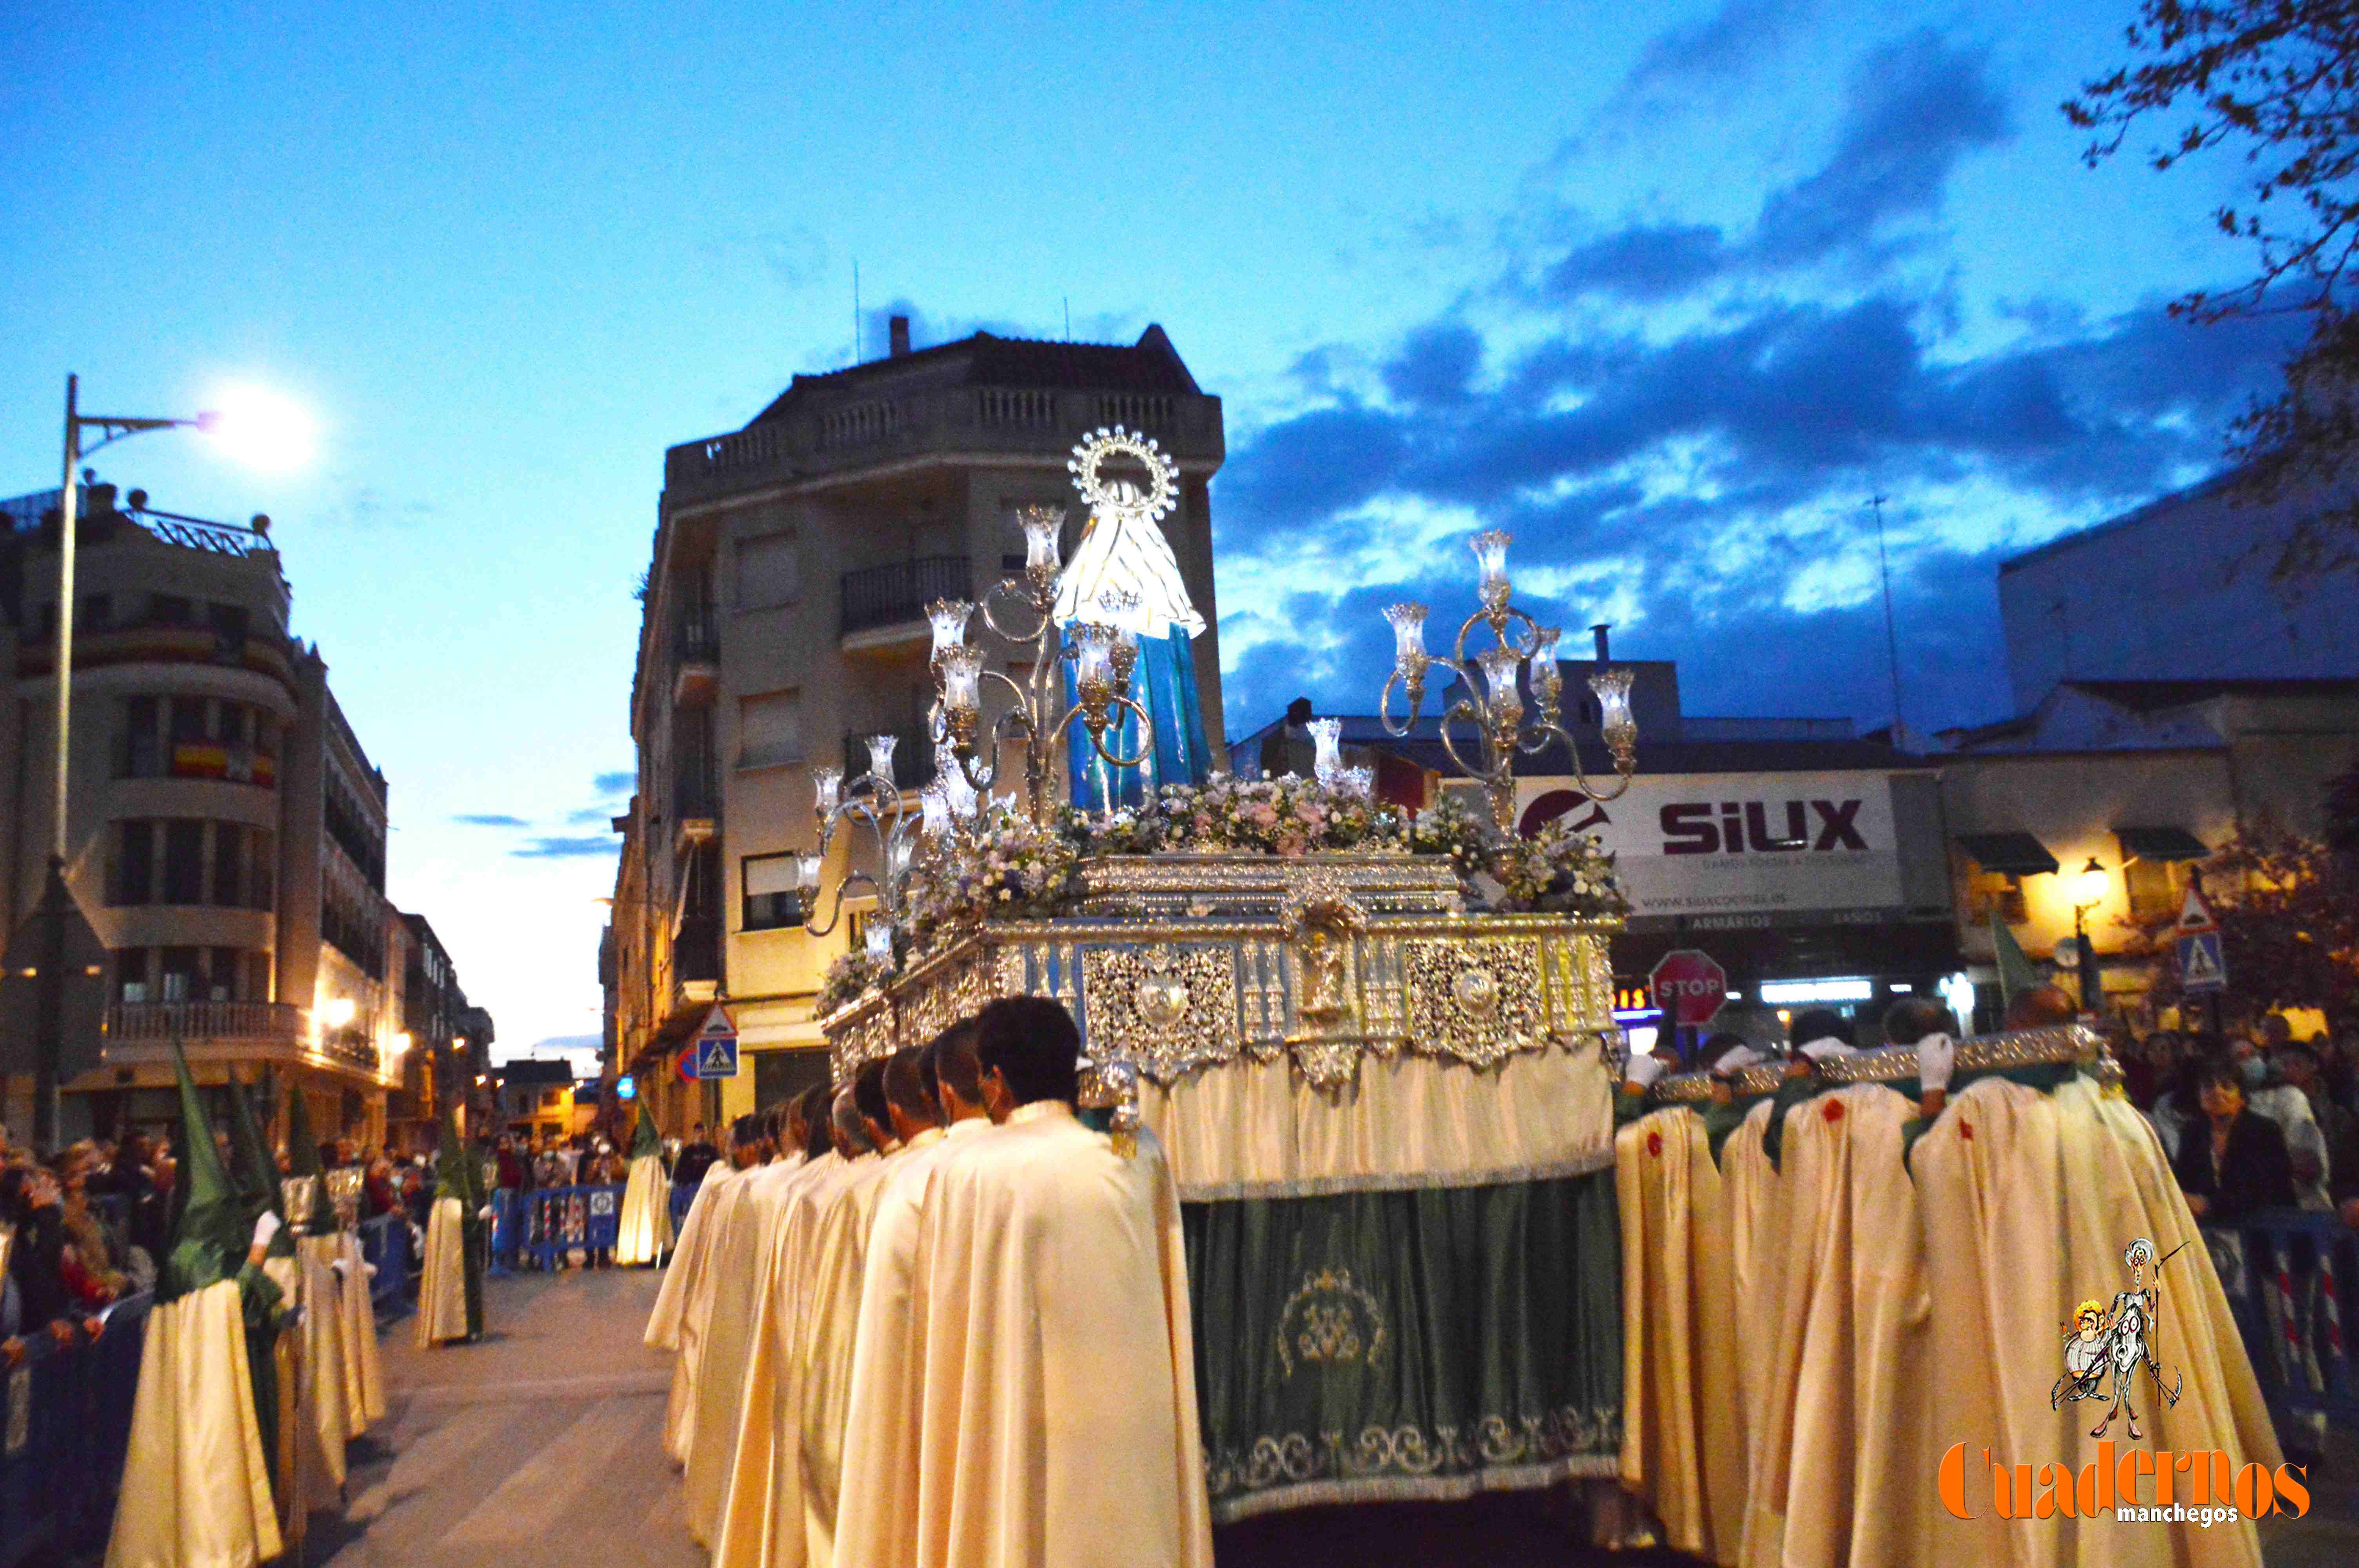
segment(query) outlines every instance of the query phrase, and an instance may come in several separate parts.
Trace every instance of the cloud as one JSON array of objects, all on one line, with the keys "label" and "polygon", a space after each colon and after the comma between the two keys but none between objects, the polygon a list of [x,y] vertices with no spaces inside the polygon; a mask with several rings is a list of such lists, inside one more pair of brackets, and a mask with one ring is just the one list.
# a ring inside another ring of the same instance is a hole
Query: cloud
[{"label": "cloud", "polygon": [[1850,72],[1833,147],[1820,168],[1765,197],[1750,236],[1732,240],[1719,225],[1657,221],[1637,222],[1583,240],[1540,267],[1537,287],[1540,297],[1560,301],[1597,295],[1643,304],[1680,297],[1725,276],[1767,275],[1846,258],[1871,271],[1908,246],[1895,229],[1938,213],[1947,179],[1968,153],[2004,141],[2012,130],[2007,106],[1990,77],[1987,52],[1952,43],[1932,29],[1920,29],[1871,49]]},{"label": "cloud", "polygon": [[464,825],[507,828],[522,828],[531,826],[527,819],[507,814],[471,813],[455,815],[452,818],[454,822]]},{"label": "cloud", "polygon": [[607,806],[592,806],[575,809],[567,815],[566,821],[569,825],[579,826],[610,823],[613,817],[618,814]]},{"label": "cloud", "polygon": [[515,858],[534,859],[582,858],[611,855],[617,851],[619,841],[610,835],[579,837],[542,836],[534,838],[526,845],[510,851]]},{"label": "cloud", "polygon": [[[1245,733],[1300,694],[1326,708],[1366,711],[1390,656],[1380,608],[1397,598],[1432,603],[1436,627],[1472,611],[1462,538],[1486,524],[1514,531],[1513,568],[1535,611],[1572,628],[1614,619],[1625,652],[1680,658],[1696,710],[1886,714],[1876,562],[1864,497],[1887,492],[1896,599],[1927,641],[1905,653],[1907,716],[1917,728],[1994,716],[2003,701],[1993,579],[1997,558],[2188,482],[2217,465],[2219,431],[2249,395],[2269,384],[2299,324],[2240,321],[2193,329],[2152,308],[2075,326],[2067,311],[2039,313],[2056,330],[1972,355],[1956,352],[1951,311],[1894,288],[1845,303],[1777,297],[1657,338],[1582,325],[1533,335],[1487,386],[1454,375],[1409,377],[1394,406],[1342,398],[1237,441],[1213,508],[1223,569],[1224,706],[1235,733]],[[1450,318],[1407,335],[1386,365],[1430,363],[1441,341],[1462,365],[1489,355],[1479,333]]]},{"label": "cloud", "polygon": [[2003,140],[2010,129],[2005,103],[1989,80],[1987,57],[1980,50],[1956,48],[1929,28],[1871,50],[1851,73],[1844,122],[1834,152],[1821,170],[1770,197],[1760,215],[1753,248],[1759,260],[1792,265],[1869,243],[1877,228],[1891,219],[1933,212],[1951,171],[1968,151]]},{"label": "cloud", "polygon": [[1437,321],[1414,330],[1382,372],[1386,386],[1395,401],[1407,404],[1448,406],[1464,403],[1470,395],[1472,381],[1481,368],[1484,351],[1483,338],[1462,321]]},{"label": "cloud", "polygon": [[602,796],[615,796],[628,794],[635,788],[636,778],[636,771],[622,770],[597,773],[592,781],[593,792]]}]

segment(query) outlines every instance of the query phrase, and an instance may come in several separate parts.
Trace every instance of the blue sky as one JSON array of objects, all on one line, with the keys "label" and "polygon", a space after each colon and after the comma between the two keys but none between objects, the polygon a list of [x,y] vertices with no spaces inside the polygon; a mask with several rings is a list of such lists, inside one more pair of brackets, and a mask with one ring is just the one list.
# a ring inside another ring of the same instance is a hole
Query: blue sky
[{"label": "blue sky", "polygon": [[1128,340],[1157,319],[1227,410],[1231,459],[1213,491],[1228,712],[1243,730],[1303,689],[1323,707],[1364,706],[1382,670],[1381,604],[1411,592],[1444,612],[1472,608],[1462,538],[1482,524],[1512,527],[1522,590],[1571,628],[1610,619],[1618,654],[1678,659],[1695,711],[1890,716],[1867,494],[1887,494],[1908,720],[1919,728],[2003,712],[1993,570],[2004,556],[2198,477],[2216,463],[2223,421],[2267,384],[2288,327],[2182,328],[2160,314],[2172,293],[2239,276],[2247,259],[2206,222],[2238,168],[2222,158],[2158,178],[2130,159],[2091,172],[2054,105],[2119,55],[2127,2],[2050,6],[2021,21],[1971,8],[1732,1],[1647,8],[1589,6],[511,5],[436,9],[266,5],[6,7],[0,103],[0,492],[54,484],[62,375],[82,373],[89,408],[141,415],[194,411],[235,382],[269,385],[314,411],[319,459],[292,475],[242,470],[191,436],[149,436],[103,454],[102,474],[184,513],[277,518],[298,618],[393,790],[392,894],[433,920],[509,1049],[596,1029],[595,944],[631,756],[625,706],[664,447],[743,423],[790,378],[852,354],[853,261],[877,352],[886,312],[908,308],[921,344],[974,329]]}]

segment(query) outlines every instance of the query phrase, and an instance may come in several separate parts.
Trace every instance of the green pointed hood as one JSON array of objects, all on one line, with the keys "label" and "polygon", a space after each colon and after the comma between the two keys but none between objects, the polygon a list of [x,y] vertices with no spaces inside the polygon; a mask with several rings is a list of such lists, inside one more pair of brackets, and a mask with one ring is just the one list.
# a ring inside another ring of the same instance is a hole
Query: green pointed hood
[{"label": "green pointed hood", "polygon": [[156,1299],[164,1303],[234,1274],[245,1258],[253,1227],[223,1166],[179,1043],[172,1047],[180,1098],[181,1144],[178,1180],[185,1195],[159,1272]]},{"label": "green pointed hood", "polygon": [[312,1196],[309,1214],[292,1217],[292,1223],[306,1234],[327,1235],[338,1227],[318,1155],[317,1141],[309,1122],[308,1098],[299,1087],[289,1094],[288,1144],[291,1176],[310,1179]]},{"label": "green pointed hood", "polygon": [[656,1125],[646,1103],[642,1100],[638,1107],[638,1118],[631,1155],[634,1160],[659,1154],[661,1141]]},{"label": "green pointed hood", "polygon": [[440,1122],[437,1173],[436,1198],[451,1197],[458,1199],[470,1216],[484,1204],[480,1177],[458,1134],[452,1111],[446,1108]]},{"label": "green pointed hood", "polygon": [[1990,925],[2004,1006],[2011,1006],[2017,997],[2039,986],[2043,982],[1997,909],[1994,907],[1990,915]]},{"label": "green pointed hood", "polygon": [[[284,1222],[284,1198],[275,1159],[262,1130],[250,1091],[231,1075],[230,1094],[234,1108],[233,1136],[242,1176],[237,1188],[247,1228],[265,1212],[276,1214]],[[292,1254],[293,1237],[282,1225],[270,1248],[275,1255]]]}]

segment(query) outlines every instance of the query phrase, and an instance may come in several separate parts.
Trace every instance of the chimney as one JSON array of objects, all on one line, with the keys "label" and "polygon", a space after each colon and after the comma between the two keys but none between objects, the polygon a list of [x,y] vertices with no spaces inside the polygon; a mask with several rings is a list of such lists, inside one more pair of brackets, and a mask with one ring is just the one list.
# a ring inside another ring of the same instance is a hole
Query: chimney
[{"label": "chimney", "polygon": [[1609,640],[1610,623],[1595,623],[1590,627],[1593,636],[1595,658],[1600,665],[1609,662],[1611,656]]},{"label": "chimney", "polygon": [[904,315],[895,315],[889,318],[889,355],[893,357],[907,356],[910,351],[909,317]]}]

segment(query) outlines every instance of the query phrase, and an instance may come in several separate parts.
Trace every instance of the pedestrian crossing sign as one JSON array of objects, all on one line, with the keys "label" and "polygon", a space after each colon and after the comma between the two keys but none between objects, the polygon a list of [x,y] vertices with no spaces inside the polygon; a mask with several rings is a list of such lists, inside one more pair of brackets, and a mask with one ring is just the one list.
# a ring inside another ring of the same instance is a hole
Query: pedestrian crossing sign
[{"label": "pedestrian crossing sign", "polygon": [[2226,986],[2226,974],[2219,934],[2214,930],[2181,936],[2177,943],[2179,968],[2183,989],[2191,992],[2219,991]]},{"label": "pedestrian crossing sign", "polygon": [[738,1040],[735,1025],[724,1007],[717,1004],[711,1010],[700,1029],[693,1044],[694,1076],[699,1079],[734,1078],[738,1073]]}]

